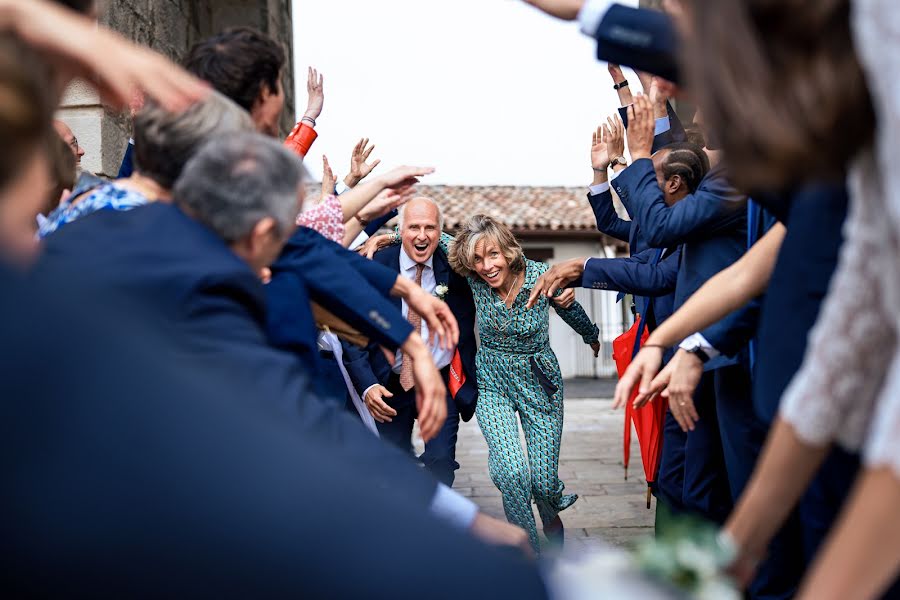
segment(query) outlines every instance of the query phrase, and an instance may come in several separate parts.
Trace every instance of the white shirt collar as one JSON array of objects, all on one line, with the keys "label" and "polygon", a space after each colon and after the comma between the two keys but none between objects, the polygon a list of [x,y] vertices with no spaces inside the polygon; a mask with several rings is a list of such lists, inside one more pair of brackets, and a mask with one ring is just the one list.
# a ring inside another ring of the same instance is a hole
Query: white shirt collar
[{"label": "white shirt collar", "polygon": [[[417,264],[414,260],[410,258],[403,247],[401,245],[400,260],[400,265],[401,271],[414,271]],[[428,268],[433,270],[433,253],[423,264]]]}]

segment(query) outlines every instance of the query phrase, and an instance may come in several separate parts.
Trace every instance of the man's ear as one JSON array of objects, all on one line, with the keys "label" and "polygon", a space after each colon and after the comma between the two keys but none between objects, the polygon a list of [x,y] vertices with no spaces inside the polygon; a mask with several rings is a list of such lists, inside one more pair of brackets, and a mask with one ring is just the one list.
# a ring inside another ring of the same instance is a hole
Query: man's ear
[{"label": "man's ear", "polygon": [[273,217],[265,217],[255,224],[248,238],[249,250],[254,254],[260,251],[265,247],[265,243],[272,237],[277,237],[278,231],[278,225]]},{"label": "man's ear", "polygon": [[666,183],[666,191],[670,194],[674,194],[678,192],[680,188],[686,184],[682,177],[676,174],[671,176]]}]

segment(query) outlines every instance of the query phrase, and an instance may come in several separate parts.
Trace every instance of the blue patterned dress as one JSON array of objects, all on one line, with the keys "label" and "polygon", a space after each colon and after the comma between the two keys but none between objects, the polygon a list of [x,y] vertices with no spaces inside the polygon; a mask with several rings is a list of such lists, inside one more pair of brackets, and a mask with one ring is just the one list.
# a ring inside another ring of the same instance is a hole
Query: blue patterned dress
[{"label": "blue patterned dress", "polygon": [[101,210],[107,210],[126,211],[146,204],[150,201],[141,194],[118,186],[114,183],[105,183],[88,192],[79,202],[72,204],[71,200],[80,196],[79,189],[74,192],[40,224],[37,236],[42,239],[68,224]]},{"label": "blue patterned dress", "polygon": [[[549,343],[549,309],[551,304],[563,320],[579,334],[587,345],[597,341],[599,331],[577,301],[566,310],[559,307],[543,296],[531,310],[525,305],[538,277],[550,268],[545,264],[527,259],[523,284],[510,309],[487,283],[477,276],[468,277],[477,312],[477,324],[480,342],[476,357],[479,396],[476,408],[476,418],[488,445],[490,477],[502,494],[504,509],[508,521],[525,529],[535,550],[539,550],[538,533],[531,505],[533,498],[545,527],[554,520],[558,513],[577,501],[576,494],[563,494],[564,486],[557,473],[563,422],[563,383],[558,361]],[[527,458],[520,442],[517,413],[525,436]],[[440,243],[445,251],[452,238],[444,234]]]}]

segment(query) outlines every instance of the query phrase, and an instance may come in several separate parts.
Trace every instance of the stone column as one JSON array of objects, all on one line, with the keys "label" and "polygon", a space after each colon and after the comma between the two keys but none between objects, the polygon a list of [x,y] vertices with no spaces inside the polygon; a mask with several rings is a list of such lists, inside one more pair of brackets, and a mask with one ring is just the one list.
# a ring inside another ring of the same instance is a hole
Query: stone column
[{"label": "stone column", "polygon": [[[294,124],[294,99],[291,0],[108,0],[100,23],[117,31],[129,39],[150,47],[179,63],[193,43],[227,27],[241,25],[254,27],[270,35],[284,45],[289,60],[283,80],[286,102],[282,126],[285,135]],[[71,127],[86,153],[82,160],[83,167],[102,176],[115,177],[131,131],[131,123],[127,115],[107,110],[101,103],[96,91],[85,82],[75,81],[66,92],[57,116]]]}]

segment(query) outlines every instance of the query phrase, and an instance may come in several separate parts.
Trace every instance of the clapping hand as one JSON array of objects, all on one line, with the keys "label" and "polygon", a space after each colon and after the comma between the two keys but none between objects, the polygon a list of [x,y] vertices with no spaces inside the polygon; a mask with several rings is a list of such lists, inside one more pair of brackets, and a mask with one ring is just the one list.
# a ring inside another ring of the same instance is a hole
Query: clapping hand
[{"label": "clapping hand", "polygon": [[634,407],[639,408],[646,404],[654,396],[650,392],[650,383],[662,367],[663,349],[659,347],[645,345],[634,358],[620,379],[615,389],[613,409],[617,409],[625,405],[631,396],[635,386],[640,385],[638,394],[634,402]]},{"label": "clapping hand", "polygon": [[606,145],[608,154],[610,161],[615,158],[624,157],[625,151],[625,127],[617,112],[607,118],[607,123],[603,128],[603,140]]},{"label": "clapping hand", "polygon": [[606,140],[610,135],[607,125],[602,125],[595,130],[592,134],[591,157],[591,165],[595,172],[605,173],[611,161]]},{"label": "clapping hand", "polygon": [[323,155],[323,172],[322,181],[321,198],[322,200],[334,194],[336,179],[328,161],[327,156]]},{"label": "clapping hand", "polygon": [[363,179],[371,173],[380,163],[380,159],[376,159],[369,163],[366,162],[374,149],[374,145],[368,145],[369,138],[362,138],[355,146],[351,155],[351,164],[350,171],[344,180],[345,184],[351,188],[357,185]]},{"label": "clapping hand", "polygon": [[323,109],[324,101],[324,77],[318,73],[316,69],[309,67],[308,72],[307,88],[308,94],[308,105],[303,117],[307,117],[315,121],[320,116]]},{"label": "clapping hand", "polygon": [[650,158],[651,154],[655,127],[654,109],[649,97],[643,94],[639,94],[632,105],[628,107],[628,147],[633,161],[645,158]]}]

